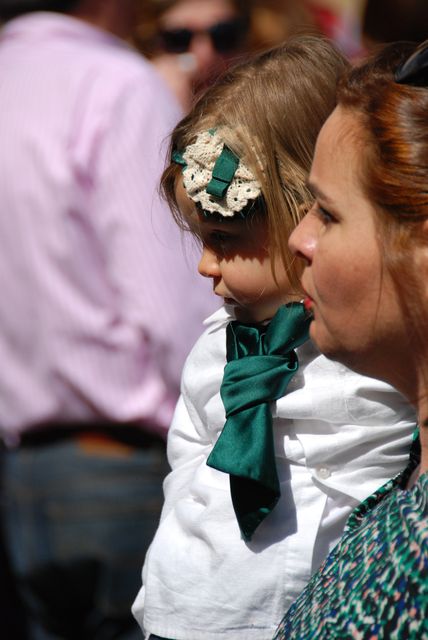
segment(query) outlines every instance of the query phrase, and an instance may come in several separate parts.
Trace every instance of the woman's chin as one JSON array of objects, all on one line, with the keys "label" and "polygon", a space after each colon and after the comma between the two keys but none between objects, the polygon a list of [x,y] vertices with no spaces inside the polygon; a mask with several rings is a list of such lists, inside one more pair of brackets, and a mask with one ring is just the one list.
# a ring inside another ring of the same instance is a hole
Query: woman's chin
[{"label": "woman's chin", "polygon": [[340,356],[343,357],[344,353],[340,354],[339,344],[333,339],[331,335],[321,330],[319,324],[317,324],[316,319],[313,319],[310,325],[309,334],[311,339],[321,353],[330,359],[340,361]]},{"label": "woman's chin", "polygon": [[337,362],[356,372],[366,375],[370,375],[367,364],[368,364],[367,356],[360,347],[354,344],[350,345],[343,344],[334,336],[321,330],[319,326],[317,327],[316,321],[312,321],[310,328],[310,338],[321,353],[330,360]]}]

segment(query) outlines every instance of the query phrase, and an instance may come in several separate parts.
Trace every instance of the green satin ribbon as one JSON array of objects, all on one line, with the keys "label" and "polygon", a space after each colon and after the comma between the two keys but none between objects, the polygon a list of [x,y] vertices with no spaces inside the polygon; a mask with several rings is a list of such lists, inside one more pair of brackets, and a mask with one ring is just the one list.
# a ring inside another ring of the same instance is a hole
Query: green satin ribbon
[{"label": "green satin ribbon", "polygon": [[221,153],[214,165],[212,173],[212,177],[206,188],[207,193],[218,198],[223,198],[226,194],[229,187],[233,179],[239,164],[239,158],[225,145],[224,145]]},{"label": "green satin ribbon", "polygon": [[263,326],[232,321],[227,328],[227,361],[220,393],[226,410],[226,423],[207,461],[209,466],[229,474],[232,501],[243,538],[248,541],[258,526],[273,509],[280,497],[280,486],[276,468],[270,403],[284,395],[288,384],[298,369],[298,359],[294,349],[308,340],[310,319],[301,303],[292,303],[281,307],[268,325]]},{"label": "green satin ribbon", "polygon": [[184,158],[182,153],[181,152],[177,150],[173,150],[171,157],[171,161],[184,167],[184,168],[187,167],[187,163]]}]

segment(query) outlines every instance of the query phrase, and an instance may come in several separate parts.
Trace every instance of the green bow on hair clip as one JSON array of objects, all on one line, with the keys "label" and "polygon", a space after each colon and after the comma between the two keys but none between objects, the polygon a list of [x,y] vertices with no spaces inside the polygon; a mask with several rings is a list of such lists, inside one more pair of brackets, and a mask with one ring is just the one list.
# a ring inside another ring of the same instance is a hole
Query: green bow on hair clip
[{"label": "green bow on hair clip", "polygon": [[187,167],[187,164],[181,152],[176,149],[172,151],[171,157],[171,161],[175,163],[184,167]]},{"label": "green bow on hair clip", "polygon": [[239,158],[224,144],[222,151],[215,164],[212,173],[212,178],[206,188],[207,193],[218,198],[223,198],[228,190],[237,170],[239,163]]},{"label": "green bow on hair clip", "polygon": [[[207,193],[218,198],[224,198],[231,184],[239,165],[240,160],[225,144],[220,155],[216,161],[212,171],[212,177],[206,188]],[[172,154],[172,161],[185,167],[188,166],[181,152],[174,150]]]},{"label": "green bow on hair clip", "polygon": [[428,87],[428,40],[422,45],[421,45],[395,73],[395,81],[400,84],[418,87]]},{"label": "green bow on hair clip", "polygon": [[173,150],[171,157],[172,161],[182,166],[183,181],[187,194],[200,208],[206,215],[217,214],[223,217],[231,217],[237,214],[245,215],[251,205],[261,194],[261,188],[259,183],[252,172],[224,141],[221,133],[225,131],[221,128],[208,130],[197,135],[194,143],[187,146],[183,151]]}]

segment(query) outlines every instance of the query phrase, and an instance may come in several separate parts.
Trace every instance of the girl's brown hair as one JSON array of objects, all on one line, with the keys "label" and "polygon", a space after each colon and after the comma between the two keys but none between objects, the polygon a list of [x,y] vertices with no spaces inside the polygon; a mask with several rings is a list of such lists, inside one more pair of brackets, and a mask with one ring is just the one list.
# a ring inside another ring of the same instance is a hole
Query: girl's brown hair
[{"label": "girl's brown hair", "polygon": [[409,320],[409,329],[421,344],[426,344],[426,311],[421,303],[425,296],[426,274],[421,275],[420,268],[415,259],[415,247],[427,245],[422,223],[428,219],[428,87],[415,87],[397,83],[394,76],[396,71],[415,50],[417,44],[401,42],[388,45],[362,65],[353,69],[341,79],[338,89],[338,102],[341,107],[353,111],[358,119],[360,135],[357,143],[360,148],[360,164],[362,185],[368,198],[374,206],[377,213],[376,221],[383,250],[383,267],[391,274],[404,311]]},{"label": "girl's brown hair", "polygon": [[[282,45],[254,57],[230,70],[198,100],[190,112],[177,126],[172,134],[171,150],[183,151],[199,133],[215,127],[224,127],[231,132],[231,137],[225,141],[253,172],[260,181],[263,199],[263,210],[267,216],[270,242],[269,251],[273,264],[277,256],[281,258],[293,287],[298,291],[300,271],[288,247],[288,238],[312,199],[306,184],[318,132],[335,105],[336,84],[338,77],[348,66],[347,61],[329,41],[316,36],[300,36],[291,39]],[[177,178],[182,168],[172,162],[162,177],[161,188],[180,227],[188,228],[177,206],[175,191]]]}]

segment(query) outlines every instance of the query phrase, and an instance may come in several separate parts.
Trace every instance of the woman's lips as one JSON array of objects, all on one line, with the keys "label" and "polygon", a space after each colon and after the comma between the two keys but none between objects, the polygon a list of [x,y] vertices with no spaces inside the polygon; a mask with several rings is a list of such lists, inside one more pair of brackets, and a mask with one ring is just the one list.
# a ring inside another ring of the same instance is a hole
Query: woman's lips
[{"label": "woman's lips", "polygon": [[308,296],[306,296],[303,301],[303,304],[306,311],[311,312],[313,307],[313,300]]}]

